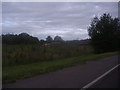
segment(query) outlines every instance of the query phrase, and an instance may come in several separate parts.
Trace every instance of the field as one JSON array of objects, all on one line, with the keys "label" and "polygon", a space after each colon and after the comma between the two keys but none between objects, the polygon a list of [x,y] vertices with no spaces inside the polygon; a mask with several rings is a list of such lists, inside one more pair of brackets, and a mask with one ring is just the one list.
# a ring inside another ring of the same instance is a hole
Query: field
[{"label": "field", "polygon": [[88,61],[94,60],[108,56],[117,54],[117,52],[108,53],[100,54],[94,54],[93,52],[93,48],[89,45],[65,45],[43,46],[37,44],[35,45],[3,45],[3,71],[2,76],[3,74],[2,80],[3,78],[3,83],[7,83],[16,81],[17,80],[26,78],[41,74],[49,72],[59,70],[57,69],[62,69],[62,68],[71,66],[79,64],[84,64]]},{"label": "field", "polygon": [[112,52],[112,53],[96,54],[84,55],[76,57],[69,58],[65,59],[61,59],[52,61],[47,61],[35,63],[23,65],[8,67],[4,67],[3,70],[3,83],[15,82],[17,80],[26,78],[41,74],[53,71],[57,71],[56,70],[71,66],[73,66],[79,64],[84,64],[88,61],[95,60],[106,57],[107,56],[109,56],[117,54],[117,52]]},{"label": "field", "polygon": [[3,60],[3,67],[10,66],[21,65],[35,62],[39,62],[50,61],[54,60],[63,59],[65,58],[78,56],[92,53],[93,51],[92,47],[89,45],[45,45],[47,46],[43,45],[38,45],[40,44],[32,45],[26,45],[22,44],[24,45],[3,45],[2,53],[3,57],[2,56]]}]

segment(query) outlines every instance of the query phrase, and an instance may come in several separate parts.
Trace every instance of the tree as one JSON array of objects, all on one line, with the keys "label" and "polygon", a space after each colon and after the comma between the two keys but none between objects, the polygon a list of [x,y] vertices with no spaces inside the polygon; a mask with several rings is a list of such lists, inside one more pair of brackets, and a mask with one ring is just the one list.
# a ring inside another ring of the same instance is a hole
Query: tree
[{"label": "tree", "polygon": [[115,51],[119,49],[120,47],[119,48],[120,44],[120,26],[119,19],[117,18],[112,18],[112,16],[108,13],[109,14],[104,13],[100,18],[96,17],[95,16],[91,23],[90,27],[88,29],[88,33],[91,39],[93,47],[95,48],[95,52],[99,53],[111,51]]},{"label": "tree", "polygon": [[19,36],[27,36],[25,37],[31,36],[29,34],[25,33],[20,33]]},{"label": "tree", "polygon": [[52,37],[50,36],[49,35],[46,39],[46,41],[50,43],[51,42],[53,41]]},{"label": "tree", "polygon": [[45,42],[42,38],[40,41],[40,45],[44,45],[45,43]]},{"label": "tree", "polygon": [[60,42],[64,40],[59,36],[55,36],[54,41]]}]

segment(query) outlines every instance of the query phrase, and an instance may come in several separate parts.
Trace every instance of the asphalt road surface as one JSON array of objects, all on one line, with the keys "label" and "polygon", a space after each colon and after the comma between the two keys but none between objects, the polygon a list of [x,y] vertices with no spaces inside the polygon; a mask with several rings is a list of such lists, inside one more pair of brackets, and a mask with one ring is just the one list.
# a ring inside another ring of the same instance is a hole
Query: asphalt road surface
[{"label": "asphalt road surface", "polygon": [[120,67],[117,68],[103,78],[89,88],[120,88]]},{"label": "asphalt road surface", "polygon": [[[118,59],[118,55],[114,55],[116,56],[111,56],[103,59],[99,59],[99,60],[87,62],[87,64],[83,64],[71,67],[56,71],[57,72],[51,72],[46,74],[40,75],[30,78],[22,80],[19,80],[14,83],[8,84],[3,85],[3,88],[81,88],[83,87],[97,78],[110,69],[115,66],[119,63]],[[100,83],[96,84],[96,87],[94,84],[93,88],[98,87],[102,87],[109,88],[113,87],[117,88],[118,86],[118,70],[114,70],[110,75],[108,75],[107,79],[100,80]],[[116,82],[115,83],[115,85],[111,83],[112,84],[109,84],[105,85],[107,81],[107,83],[113,82],[112,81]]]}]

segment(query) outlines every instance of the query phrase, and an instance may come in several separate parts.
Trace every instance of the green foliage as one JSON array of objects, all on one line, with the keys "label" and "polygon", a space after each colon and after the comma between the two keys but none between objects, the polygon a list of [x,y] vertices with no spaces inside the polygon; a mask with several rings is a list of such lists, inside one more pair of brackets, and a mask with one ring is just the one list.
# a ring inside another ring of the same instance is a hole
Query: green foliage
[{"label": "green foliage", "polygon": [[96,52],[99,53],[112,51],[116,51],[116,50],[120,49],[120,26],[119,19],[117,18],[111,18],[113,17],[109,15],[111,14],[104,14],[99,18],[95,17],[91,23],[91,25],[88,30],[89,35],[91,39],[93,47],[94,47]]},{"label": "green foliage", "polygon": [[22,79],[29,77],[30,77],[41,74],[53,71],[57,71],[56,70],[71,66],[77,65],[78,64],[82,64],[92,60],[96,60],[101,58],[105,58],[104,57],[118,54],[118,52],[111,52],[111,53],[95,54],[84,55],[70,58],[65,59],[61,59],[50,61],[39,62],[25,65],[21,65],[8,67],[3,67],[3,74],[2,72],[3,83],[5,83],[12,82],[17,80]]},{"label": "green foliage", "polygon": [[37,37],[33,37],[29,35],[26,33],[22,33],[18,35],[10,34],[2,35],[2,43],[5,44],[34,44],[39,43],[39,41]]},{"label": "green foliage", "polygon": [[92,53],[93,51],[92,47],[89,45],[69,45],[71,44],[67,45],[66,44],[60,45],[47,45],[49,46],[36,44],[32,45],[28,45],[24,44],[18,45],[8,45],[4,44],[3,46],[2,53],[3,62],[3,66],[13,66],[18,65],[31,63],[36,62],[51,61],[53,60],[65,58],[78,56],[86,54]]}]

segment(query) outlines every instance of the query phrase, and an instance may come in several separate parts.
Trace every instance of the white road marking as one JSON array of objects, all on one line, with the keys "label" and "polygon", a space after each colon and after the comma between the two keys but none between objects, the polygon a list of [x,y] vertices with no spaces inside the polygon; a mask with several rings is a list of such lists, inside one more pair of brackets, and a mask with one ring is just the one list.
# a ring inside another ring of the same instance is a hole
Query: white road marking
[{"label": "white road marking", "polygon": [[83,87],[82,88],[81,90],[87,89],[88,88],[94,84],[102,78],[108,74],[119,66],[120,64],[117,65],[111,69],[106,72],[102,75],[91,82]]}]

